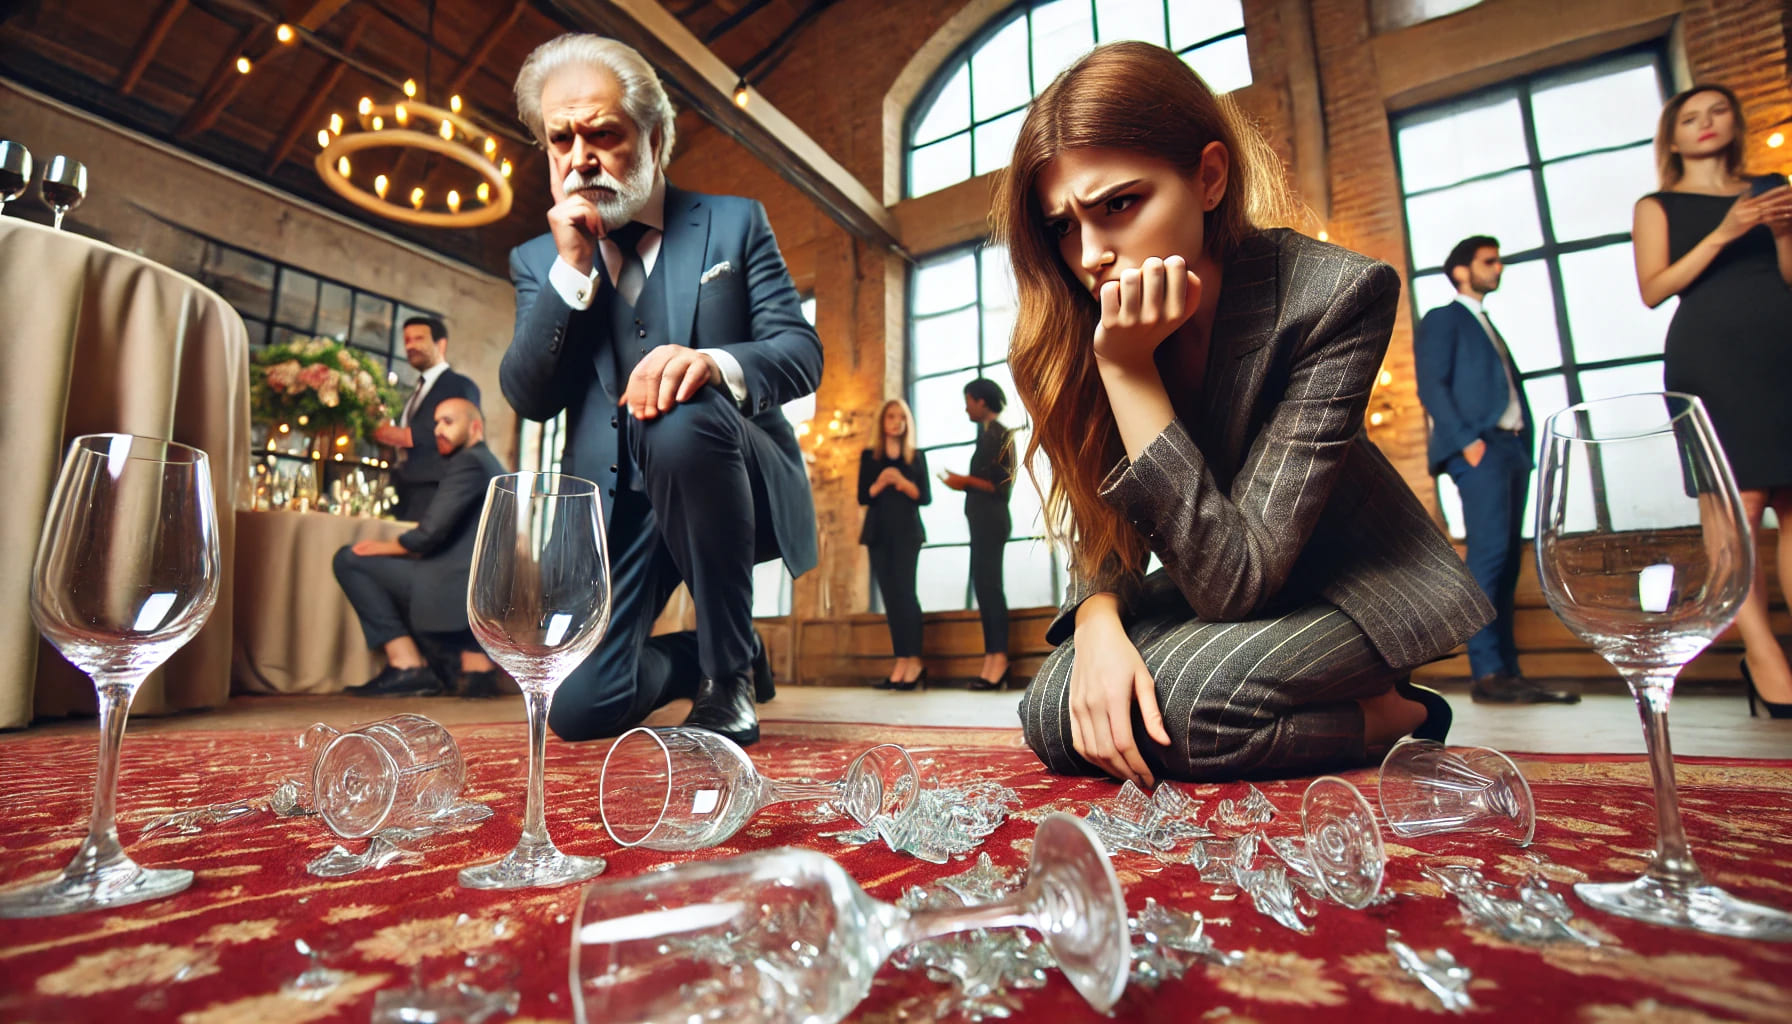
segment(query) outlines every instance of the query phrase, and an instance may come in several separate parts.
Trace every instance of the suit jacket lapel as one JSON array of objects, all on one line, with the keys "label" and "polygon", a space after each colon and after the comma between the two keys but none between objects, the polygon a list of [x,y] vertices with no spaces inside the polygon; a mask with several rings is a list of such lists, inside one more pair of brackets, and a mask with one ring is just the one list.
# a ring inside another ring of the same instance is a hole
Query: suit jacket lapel
[{"label": "suit jacket lapel", "polygon": [[666,193],[665,227],[658,269],[665,271],[664,293],[668,306],[667,343],[693,347],[693,326],[710,222],[710,211],[701,196],[668,186]]},{"label": "suit jacket lapel", "polygon": [[1279,308],[1279,250],[1274,238],[1266,233],[1248,236],[1224,269],[1221,294],[1210,339],[1208,363],[1203,391],[1203,418],[1200,435],[1209,464],[1222,486],[1229,486],[1241,465],[1255,430],[1259,395],[1272,363]]}]

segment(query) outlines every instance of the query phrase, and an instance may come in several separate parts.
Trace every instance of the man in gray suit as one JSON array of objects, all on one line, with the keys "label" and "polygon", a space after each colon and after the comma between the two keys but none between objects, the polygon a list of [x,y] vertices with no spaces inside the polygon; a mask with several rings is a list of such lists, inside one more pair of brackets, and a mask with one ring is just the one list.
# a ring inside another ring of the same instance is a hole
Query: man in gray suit
[{"label": "man in gray suit", "polygon": [[445,398],[435,404],[435,451],[442,456],[443,478],[419,525],[393,540],[366,539],[338,550],[333,562],[334,573],[359,618],[369,648],[384,648],[388,666],[367,683],[346,690],[354,696],[412,696],[441,694],[449,688],[429,664],[415,638],[417,634],[437,636],[460,652],[461,679],[457,688],[465,697],[495,696],[498,692],[496,667],[471,638],[466,609],[466,592],[477,528],[489,480],[508,471],[484,443],[484,424],[479,408],[465,398]]},{"label": "man in gray suit", "polygon": [[[752,200],[687,192],[665,182],[675,134],[674,113],[654,70],[634,50],[613,40],[575,33],[544,43],[525,61],[515,84],[520,116],[545,148],[554,203],[547,216],[549,231],[514,250],[510,268],[517,291],[516,332],[499,370],[502,391],[521,415],[537,421],[567,414],[563,469],[600,485],[610,555],[613,605],[608,635],[557,691],[549,722],[568,741],[615,735],[675,697],[694,700],[685,725],[709,729],[746,745],[759,737],[754,697],[770,698],[770,671],[751,619],[752,565],[781,555],[793,577],[816,564],[813,506],[800,449],[780,406],[815,390],[823,368],[820,343],[805,318],[762,207]],[[649,639],[651,624],[680,581],[690,584],[698,630]]]}]

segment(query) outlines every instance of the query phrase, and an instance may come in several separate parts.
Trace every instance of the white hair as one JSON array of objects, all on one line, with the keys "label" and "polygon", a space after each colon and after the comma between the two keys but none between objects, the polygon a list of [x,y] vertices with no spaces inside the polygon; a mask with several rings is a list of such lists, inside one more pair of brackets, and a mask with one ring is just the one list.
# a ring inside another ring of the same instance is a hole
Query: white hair
[{"label": "white hair", "polygon": [[545,84],[555,73],[569,67],[580,66],[602,69],[614,76],[622,86],[624,110],[651,146],[654,133],[660,136],[655,158],[662,172],[670,163],[675,138],[675,112],[655,70],[636,50],[616,40],[588,33],[566,33],[541,45],[531,53],[520,68],[515,86],[519,117],[539,142],[547,144],[540,99]]}]

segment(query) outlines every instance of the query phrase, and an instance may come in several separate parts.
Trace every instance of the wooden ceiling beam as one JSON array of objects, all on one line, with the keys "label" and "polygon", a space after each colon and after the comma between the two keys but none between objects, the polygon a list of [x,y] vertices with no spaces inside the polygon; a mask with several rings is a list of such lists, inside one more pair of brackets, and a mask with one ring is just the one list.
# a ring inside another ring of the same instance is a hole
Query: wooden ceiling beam
[{"label": "wooden ceiling beam", "polygon": [[293,23],[297,28],[310,32],[315,32],[326,24],[333,17],[352,2],[352,0],[316,0],[299,20]]},{"label": "wooden ceiling beam", "polygon": [[[265,171],[271,176],[286,159],[300,138],[315,129],[320,111],[349,68],[347,64],[338,60],[331,60],[313,79],[298,108],[289,119],[270,155]],[[366,8],[360,8],[346,31],[339,48],[342,53],[352,52],[371,20],[370,11]]]},{"label": "wooden ceiling beam", "polygon": [[[274,26],[265,22],[246,29],[233,48],[225,53],[201,97],[182,120],[176,131],[176,137],[188,137],[208,130],[247,82],[248,76],[236,70],[238,57],[247,56],[259,65],[276,60],[288,47],[274,42]],[[308,34],[312,34],[351,1],[349,0],[315,0],[294,24]]]},{"label": "wooden ceiling beam", "polygon": [[187,7],[189,0],[165,0],[140,39],[130,62],[117,80],[117,91],[122,95],[128,96],[136,87],[166,39],[174,24]]},{"label": "wooden ceiling beam", "polygon": [[528,5],[528,0],[516,0],[508,11],[496,17],[482,34],[479,46],[466,57],[461,67],[447,83],[446,92],[451,95],[462,91],[485,62],[497,44],[514,25]]}]

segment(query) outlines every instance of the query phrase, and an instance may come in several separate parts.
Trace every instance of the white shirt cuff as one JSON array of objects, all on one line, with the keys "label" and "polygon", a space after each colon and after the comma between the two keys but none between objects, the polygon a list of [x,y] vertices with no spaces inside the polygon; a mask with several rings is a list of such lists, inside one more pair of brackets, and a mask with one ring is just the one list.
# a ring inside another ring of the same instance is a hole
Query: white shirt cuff
[{"label": "white shirt cuff", "polygon": [[550,269],[549,277],[550,283],[567,305],[577,311],[587,310],[593,301],[600,277],[595,267],[589,274],[581,274],[558,255]]},{"label": "white shirt cuff", "polygon": [[723,382],[736,403],[744,405],[747,397],[743,370],[735,356],[721,349],[704,350],[716,363],[722,374]]}]

